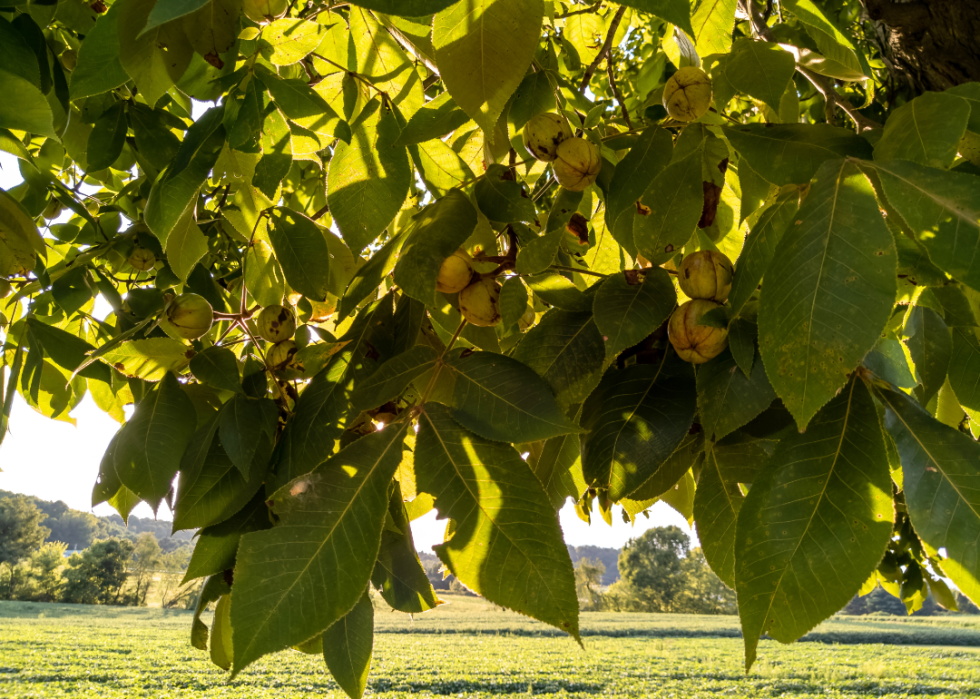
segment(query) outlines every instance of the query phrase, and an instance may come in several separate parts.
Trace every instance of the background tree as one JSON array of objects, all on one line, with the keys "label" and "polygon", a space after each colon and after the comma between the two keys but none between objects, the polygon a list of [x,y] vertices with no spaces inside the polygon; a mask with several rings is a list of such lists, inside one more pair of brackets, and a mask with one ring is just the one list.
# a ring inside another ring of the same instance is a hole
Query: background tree
[{"label": "background tree", "polygon": [[31,553],[30,557],[19,565],[23,567],[23,572],[20,576],[21,583],[16,592],[16,599],[29,601],[46,602],[54,602],[60,599],[63,582],[62,572],[65,565],[64,553],[66,549],[66,545],[60,542],[47,542]]},{"label": "background tree", "polygon": [[22,496],[0,498],[0,570],[5,563],[10,573],[6,593],[7,599],[11,599],[17,584],[16,564],[41,546],[50,531],[40,523],[46,518],[35,505]]},{"label": "background tree", "polygon": [[601,561],[582,557],[575,565],[576,590],[580,601],[580,607],[584,610],[596,610],[601,608],[602,596],[600,588],[606,571],[605,566]]},{"label": "background tree", "polygon": [[65,583],[62,595],[62,600],[69,603],[92,604],[121,604],[126,602],[124,587],[127,581],[129,566],[132,560],[135,546],[127,540],[109,539],[96,542],[82,553],[72,555],[68,560],[67,567],[64,573]]},{"label": "background tree", "polygon": [[651,528],[638,537],[629,541],[620,553],[619,568],[621,579],[630,589],[640,611],[661,612],[673,611],[675,599],[686,583],[682,565],[684,558],[689,554],[690,542],[688,535],[677,526]]},{"label": "background tree", "polygon": [[156,574],[163,563],[163,558],[161,548],[155,536],[147,532],[138,536],[133,549],[133,559],[128,568],[129,572],[129,588],[128,593],[132,594],[137,606],[144,606],[148,592]]},{"label": "background tree", "polygon": [[709,567],[700,548],[695,548],[690,550],[681,563],[681,572],[684,582],[674,600],[673,607],[675,612],[702,614],[732,614],[737,613],[735,592],[726,586]]},{"label": "background tree", "polygon": [[[433,509],[447,522],[447,540],[434,551],[460,585],[578,637],[579,595],[556,511],[570,498],[582,518],[636,517],[661,499],[695,524],[707,565],[736,593],[749,669],[762,635],[789,643],[877,584],[915,608],[931,594],[954,605],[942,573],[970,598],[980,600],[979,391],[975,377],[980,355],[980,91],[972,48],[974,3],[891,3],[854,0],[545,2],[538,0],[354,0],[348,3],[118,0],[110,5],[61,0],[0,7],[0,42],[14,59],[0,66],[0,145],[18,159],[23,182],[0,194],[1,439],[17,394],[35,411],[63,421],[86,395],[121,424],[103,459],[92,502],[113,504],[124,521],[138,502],[173,505],[173,530],[197,537],[186,580],[203,580],[202,605],[218,602],[211,655],[234,675],[262,657],[343,627],[369,638],[368,584],[394,609],[415,615],[439,603],[411,536],[410,521]],[[650,591],[649,608],[675,606],[682,558],[669,546],[634,561],[663,564],[661,586],[623,585]],[[347,693],[362,694],[371,650],[324,642],[328,668],[358,664]],[[206,648],[197,618],[193,642]]]}]

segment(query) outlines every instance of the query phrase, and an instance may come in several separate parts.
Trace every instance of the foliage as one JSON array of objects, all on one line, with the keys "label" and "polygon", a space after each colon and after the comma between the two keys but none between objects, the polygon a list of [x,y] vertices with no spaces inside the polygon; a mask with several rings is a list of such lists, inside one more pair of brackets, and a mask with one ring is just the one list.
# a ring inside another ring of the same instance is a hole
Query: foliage
[{"label": "foliage", "polygon": [[68,561],[67,568],[64,573],[65,583],[62,596],[64,601],[72,603],[91,604],[126,604],[124,588],[127,577],[127,569],[135,547],[127,540],[110,539],[97,542],[81,553],[73,554]]},{"label": "foliage", "polygon": [[576,590],[581,610],[595,610],[601,608],[601,594],[599,589],[605,572],[605,565],[600,561],[582,557],[575,565]]},{"label": "foliage", "polygon": [[707,614],[731,614],[736,612],[735,595],[708,566],[700,547],[692,549],[687,535],[678,527],[672,526],[651,528],[638,537],[630,540],[620,553],[619,560],[620,581],[614,584],[603,597],[603,608],[618,611],[632,611]]},{"label": "foliage", "polygon": [[9,571],[11,582],[16,579],[17,583],[11,596],[19,600],[43,602],[53,602],[59,600],[63,583],[62,573],[66,545],[59,542],[48,542],[32,553],[29,558],[21,561]]},{"label": "foliage", "polygon": [[0,570],[5,563],[11,571],[6,591],[6,599],[11,599],[14,591],[16,578],[14,566],[40,546],[50,531],[40,524],[46,517],[37,507],[23,496],[0,498]]},{"label": "foliage", "polygon": [[[792,642],[847,604],[856,592],[879,583],[913,609],[931,593],[953,607],[947,579],[974,601],[980,600],[977,414],[980,355],[980,204],[975,144],[980,136],[980,84],[892,99],[874,31],[857,2],[786,0],[775,14],[757,2],[437,0],[290,3],[278,19],[237,0],[57,2],[0,7],[0,148],[18,158],[22,183],[0,194],[0,323],[4,330],[0,386],[0,439],[5,433],[16,393],[41,414],[64,421],[86,395],[121,424],[102,461],[92,503],[109,502],[125,521],[138,501],[173,506],[176,530],[201,530],[186,580],[207,579],[201,605],[219,604],[210,655],[235,675],[267,654],[312,642],[338,624],[359,665],[339,670],[353,696],[364,690],[366,614],[354,612],[372,582],[396,610],[417,613],[438,604],[410,537],[409,521],[434,508],[449,523],[437,556],[464,587],[579,638],[574,571],[555,512],[570,497],[586,520],[595,501],[608,522],[616,505],[631,519],[662,498],[696,525],[707,563],[736,593],[750,668],[761,636]],[[68,566],[66,592],[74,599],[118,600],[127,543],[96,544]],[[714,251],[735,263],[728,305],[687,298],[673,279],[687,254]],[[551,165],[526,151],[520,130],[544,111],[566,118],[575,138],[560,142]],[[258,309],[285,303],[300,322],[294,338],[270,346],[255,335]],[[472,258],[472,283],[457,295],[436,290],[442,263],[461,248]],[[670,81],[670,105],[698,66],[711,82],[710,101],[701,73],[679,122],[661,106]],[[678,590],[639,585],[645,574],[631,567],[626,584],[650,591],[650,608],[669,608]],[[91,582],[99,557],[114,560],[106,580]],[[208,648],[196,617],[195,646]]]}]

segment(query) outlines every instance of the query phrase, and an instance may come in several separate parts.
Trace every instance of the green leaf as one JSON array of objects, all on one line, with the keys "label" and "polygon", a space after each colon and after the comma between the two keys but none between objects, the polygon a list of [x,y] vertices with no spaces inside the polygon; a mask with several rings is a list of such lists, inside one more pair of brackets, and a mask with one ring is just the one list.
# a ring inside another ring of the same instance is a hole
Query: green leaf
[{"label": "green leaf", "polygon": [[339,143],[330,162],[327,180],[327,198],[332,216],[344,239],[354,254],[359,254],[388,226],[398,213],[408,193],[412,175],[407,150],[393,146],[399,135],[398,125],[388,108],[375,98],[351,125],[352,135],[351,144]]},{"label": "green leaf", "polygon": [[892,486],[881,428],[869,389],[859,380],[855,380],[821,412],[804,433],[792,435],[780,442],[762,474],[755,480],[738,514],[735,547],[735,577],[739,610],[745,641],[747,670],[754,663],[759,636],[764,633],[783,643],[794,641],[844,606],[856,593],[881,560],[890,539],[895,515],[891,496]]},{"label": "green leaf", "polygon": [[949,329],[940,315],[928,307],[916,306],[909,310],[909,314],[905,324],[905,341],[914,364],[917,377],[922,386],[922,401],[925,405],[936,395],[945,381],[953,350],[953,343]]},{"label": "green leaf", "polygon": [[353,0],[351,4],[363,7],[387,14],[402,16],[413,18],[434,14],[460,1],[458,0]]},{"label": "green leaf", "polygon": [[735,589],[735,541],[737,516],[745,499],[737,483],[754,481],[758,465],[766,462],[771,454],[771,443],[763,440],[746,440],[739,433],[729,439],[708,448],[697,484],[693,506],[693,512],[699,541],[706,560],[711,568],[726,585]]},{"label": "green leaf", "polygon": [[432,41],[441,77],[456,103],[487,133],[491,133],[508,100],[520,84],[532,60],[539,41],[544,7],[542,0],[473,0],[457,3],[437,13],[433,21]]},{"label": "green leaf", "polygon": [[405,293],[428,306],[439,305],[435,284],[442,263],[467,240],[477,224],[477,212],[466,196],[458,190],[453,190],[449,194],[426,207],[415,216],[403,245],[394,273],[395,281]]},{"label": "green leaf", "polygon": [[294,290],[313,300],[324,302],[328,291],[330,256],[325,238],[316,223],[302,214],[285,207],[276,207],[270,214],[269,237],[287,281]]},{"label": "green leaf", "polygon": [[501,286],[500,296],[498,300],[503,328],[513,328],[527,311],[529,300],[527,289],[519,276],[512,276],[505,279]]},{"label": "green leaf", "polygon": [[977,177],[956,172],[948,172],[904,161],[875,162],[875,169],[880,177],[885,196],[927,251],[932,262],[959,281],[980,291],[980,261],[974,253],[980,243],[980,190]]},{"label": "green leaf", "polygon": [[[155,167],[162,170],[171,162],[179,149],[180,142],[171,130],[176,124],[166,117],[170,113],[159,110],[152,110],[139,103],[128,104],[128,113],[135,140],[137,151]],[[176,119],[181,129],[185,128],[184,123]],[[88,149],[88,153],[92,153],[91,144]],[[90,157],[88,166],[92,169],[91,161]]]},{"label": "green leaf", "polygon": [[853,43],[838,27],[831,17],[827,16],[822,8],[812,0],[784,0],[785,4],[805,26],[806,31],[814,40],[818,49],[826,59],[818,66],[808,65],[821,74],[845,80],[861,80],[871,73],[867,63],[858,53]]},{"label": "green leaf", "polygon": [[176,371],[184,367],[194,355],[193,349],[179,341],[166,337],[157,337],[153,338],[129,341],[101,354],[98,358],[126,376],[138,378],[147,381],[161,381],[172,371]]},{"label": "green leaf", "polygon": [[270,72],[263,71],[256,73],[260,80],[268,89],[273,99],[286,117],[292,120],[300,120],[312,117],[323,117],[324,113],[331,119],[340,119],[330,105],[304,81],[299,79],[284,79]]},{"label": "green leaf", "polygon": [[553,309],[544,315],[539,323],[528,332],[513,353],[514,359],[530,367],[550,385],[563,409],[582,401],[589,395],[601,379],[605,356],[605,345],[591,313]]},{"label": "green leaf", "polygon": [[980,132],[980,83],[976,82],[968,82],[950,88],[945,91],[946,94],[955,95],[964,100],[971,107],[971,112],[968,127],[968,131]]},{"label": "green leaf", "polygon": [[637,202],[647,188],[669,163],[673,152],[673,142],[668,130],[655,126],[644,130],[628,153],[617,165],[613,173],[606,202],[605,221],[614,238],[634,257],[636,252],[633,237],[634,218],[638,217]]},{"label": "green leaf", "polygon": [[374,610],[369,591],[365,590],[352,609],[323,633],[323,656],[332,676],[351,699],[361,699],[365,689],[370,668],[373,644]]},{"label": "green leaf", "polygon": [[234,567],[236,555],[242,534],[271,528],[272,524],[270,520],[268,508],[265,503],[265,492],[260,489],[248,504],[228,519],[218,524],[202,529],[199,534],[181,585],[195,579],[221,573]]},{"label": "green leaf", "polygon": [[557,404],[550,388],[534,371],[515,359],[490,352],[455,351],[446,357],[446,366],[454,371],[455,380],[450,411],[451,416],[464,427],[487,439],[503,442],[532,442],[578,431],[578,427],[566,417]]},{"label": "green leaf", "polygon": [[758,331],[755,314],[753,312],[751,320],[744,318],[736,318],[731,321],[728,327],[729,348],[738,366],[745,376],[750,376],[756,357]]},{"label": "green leaf", "polygon": [[387,276],[395,266],[401,249],[408,239],[408,235],[399,232],[377,251],[371,257],[366,263],[359,268],[352,278],[338,307],[338,315],[340,319],[347,317],[362,301],[377,290],[383,278]]},{"label": "green leaf", "polygon": [[[26,321],[31,334],[32,344],[35,339],[43,346],[44,355],[66,371],[75,372],[85,359],[86,354],[96,348],[91,344],[73,334],[39,321],[33,316],[28,316]],[[111,379],[111,369],[101,364],[95,364],[87,367],[78,374],[83,377],[109,383]],[[12,373],[12,381],[16,380]]]},{"label": "green leaf", "polygon": [[145,99],[148,106],[154,107],[159,100],[184,74],[191,62],[193,50],[181,25],[177,23],[162,25],[143,32],[152,11],[158,3],[157,0],[126,0],[120,8],[118,21],[119,61]]},{"label": "green leaf", "polygon": [[19,75],[0,69],[0,80],[3,84],[4,98],[0,103],[0,128],[14,129],[56,138],[57,134],[54,124],[54,116],[48,100],[36,85]]},{"label": "green leaf", "polygon": [[[205,459],[191,468],[186,460],[182,461],[174,512],[173,531],[194,529],[216,525],[229,519],[245,506],[261,488],[265,474],[264,462],[244,471],[237,467],[224,449],[220,438],[214,438],[213,425],[207,424],[198,431],[210,438]],[[222,415],[214,417],[221,423]],[[271,450],[271,441],[265,454]]]},{"label": "green leaf", "polygon": [[909,389],[916,387],[917,382],[912,374],[901,343],[896,339],[884,337],[879,339],[875,346],[865,357],[863,363],[865,367],[878,377],[900,388]]},{"label": "green leaf", "polygon": [[96,121],[88,140],[88,166],[90,171],[102,170],[113,164],[122,152],[128,126],[126,114],[126,106],[124,102],[118,102],[111,107]]},{"label": "green leaf", "polygon": [[323,37],[325,27],[315,22],[297,18],[286,17],[276,20],[263,28],[261,53],[274,65],[279,66],[293,65],[303,59],[318,46]]},{"label": "green leaf", "polygon": [[593,303],[594,289],[590,289],[588,293],[583,293],[571,280],[559,273],[549,272],[543,274],[535,275],[524,278],[537,299],[553,307],[573,311],[587,311],[592,309]]},{"label": "green leaf", "polygon": [[292,136],[285,118],[271,102],[264,110],[264,115],[258,141],[262,154],[255,166],[251,184],[263,194],[271,200],[276,198],[280,183],[288,173],[293,160],[292,149]]},{"label": "green leaf", "polygon": [[443,92],[434,99],[428,102],[413,114],[395,142],[394,146],[407,146],[420,143],[434,139],[438,139],[456,130],[470,120],[469,116],[457,106],[449,92]]},{"label": "green leaf", "polygon": [[948,366],[948,379],[959,402],[963,406],[972,410],[980,410],[980,384],[977,379],[980,374],[980,343],[974,328],[957,327],[952,329],[952,350]]},{"label": "green leaf", "polygon": [[417,554],[408,516],[397,479],[389,501],[388,514],[388,523],[383,532],[381,546],[372,577],[372,582],[389,605],[397,611],[413,614],[421,613],[434,608],[441,603],[431,585]]},{"label": "green leaf", "polygon": [[765,209],[747,236],[744,248],[739,256],[730,294],[729,301],[733,317],[737,317],[743,310],[757,288],[772,260],[777,246],[785,233],[795,219],[799,206],[799,192],[794,187],[791,191],[781,192],[769,207]]},{"label": "green leaf", "polygon": [[798,214],[799,225],[777,245],[772,264],[766,272],[766,280],[759,307],[759,344],[769,379],[802,430],[822,406],[844,385],[849,374],[874,345],[892,312],[897,291],[896,272],[897,258],[893,238],[882,220],[871,185],[855,164],[848,161],[831,161],[822,165]]},{"label": "green leaf", "polygon": [[691,132],[688,142],[680,138],[671,163],[657,175],[643,193],[636,205],[637,214],[633,219],[633,237],[637,250],[654,265],[658,265],[670,259],[689,241],[701,218],[704,203],[702,165],[704,150],[704,140],[696,141],[697,137],[695,129],[687,129],[684,134]]},{"label": "green leaf", "polygon": [[146,25],[139,34],[140,36],[157,27],[194,12],[209,4],[210,0],[170,0],[166,2],[158,2],[153,8],[149,15]]},{"label": "green leaf", "polygon": [[[235,573],[235,605],[232,610],[235,674],[262,656],[304,642],[329,628],[353,608],[366,589],[379,550],[388,499],[388,486],[402,458],[402,448],[408,421],[358,439],[307,475],[288,484],[271,496],[281,524],[270,530],[245,534],[241,541]],[[277,571],[273,577],[268,574],[271,566]]]},{"label": "green leaf", "polygon": [[560,510],[568,498],[578,501],[585,492],[587,488],[582,471],[579,434],[561,436],[546,441],[539,456],[529,458],[528,462],[544,488],[555,511]]},{"label": "green leaf", "polygon": [[212,65],[221,70],[221,55],[233,48],[240,28],[239,18],[242,7],[242,0],[212,0],[208,2],[200,2],[200,0],[187,0],[187,7],[193,2],[200,4],[200,9],[183,16],[181,23],[189,41],[196,52]]},{"label": "green leaf", "polygon": [[225,594],[218,599],[215,609],[209,645],[210,659],[215,665],[224,670],[228,670],[231,666],[233,653],[232,646],[232,632],[230,618],[230,610],[231,598],[229,594]]},{"label": "green leaf", "polygon": [[614,502],[628,496],[647,481],[671,456],[689,431],[697,408],[692,382],[682,377],[661,377],[660,367],[653,365],[633,365],[623,370],[610,372],[586,401],[583,410],[583,428],[589,430],[582,438],[582,463],[586,482],[597,488],[608,487],[609,499]]},{"label": "green leaf", "polygon": [[261,307],[280,304],[285,294],[285,278],[281,267],[275,256],[272,245],[264,240],[256,239],[246,254],[245,277],[245,285],[248,292]]},{"label": "green leaf", "polygon": [[171,487],[171,483],[179,468],[182,455],[196,429],[196,415],[193,404],[181,388],[174,374],[168,373],[154,390],[139,402],[132,417],[120,431],[114,449],[114,466],[121,482],[156,511]]},{"label": "green leaf", "polygon": [[595,294],[593,310],[597,328],[604,338],[606,359],[611,360],[624,350],[636,344],[648,336],[666,320],[676,304],[676,293],[667,271],[657,268],[652,268],[642,275],[631,272],[612,275],[602,282]]},{"label": "green leaf", "polygon": [[980,539],[980,502],[975,485],[980,474],[980,445],[969,436],[934,419],[905,395],[883,390],[878,396],[888,409],[885,420],[886,428],[895,440],[901,458],[905,499],[915,532],[929,548],[936,550],[945,549],[942,570],[971,600],[980,599],[980,573],[978,543]]},{"label": "green leaf", "polygon": [[778,112],[781,99],[795,72],[796,62],[793,55],[776,44],[748,39],[741,39],[733,45],[731,53],[726,60],[724,69],[725,77],[736,90],[762,101]]},{"label": "green leaf", "polygon": [[34,269],[37,254],[45,251],[45,245],[36,224],[20,203],[4,190],[0,188],[0,276],[8,277],[22,275]]},{"label": "green leaf", "polygon": [[529,223],[534,221],[537,216],[533,202],[528,196],[522,184],[513,179],[510,169],[500,164],[491,164],[475,187],[475,198],[480,209],[491,221],[502,222],[519,221]]},{"label": "green leaf", "polygon": [[697,395],[702,425],[709,439],[719,440],[748,423],[770,406],[776,395],[768,379],[762,362],[755,360],[749,377],[740,371],[731,352],[725,351],[699,368],[697,375]]},{"label": "green leaf", "polygon": [[171,232],[177,227],[178,223],[196,203],[198,191],[214,166],[225,142],[225,132],[222,125],[223,106],[209,110],[190,126],[173,161],[161,177],[154,182],[149,194],[144,215],[145,222],[164,247]]},{"label": "green leaf", "polygon": [[189,211],[186,216],[179,221],[166,240],[166,248],[167,260],[171,269],[181,282],[185,283],[197,264],[208,253],[208,240]]},{"label": "green leaf", "polygon": [[949,168],[957,156],[958,145],[966,130],[971,110],[970,105],[963,99],[946,93],[926,92],[894,110],[886,121],[883,135],[875,146],[874,157],[876,161],[906,160],[936,168]]},{"label": "green leaf", "polygon": [[86,35],[79,49],[76,68],[71,72],[70,89],[70,96],[73,101],[106,92],[122,85],[130,79],[120,60],[120,41],[117,27],[120,10],[124,3],[112,4],[107,13],[98,17],[94,25]]},{"label": "green leaf", "polygon": [[699,56],[727,53],[732,45],[732,36],[735,19],[736,0],[704,0],[697,8],[691,20],[693,31],[690,35],[694,42]]},{"label": "green leaf", "polygon": [[219,414],[219,437],[224,451],[243,476],[248,477],[257,470],[264,471],[264,467],[272,451],[278,426],[278,411],[274,403],[267,399],[253,399],[239,393],[224,404]]},{"label": "green leaf", "polygon": [[691,8],[689,0],[623,0],[622,4],[644,12],[648,12],[677,26],[691,36],[696,35],[691,23]]},{"label": "green leaf", "polygon": [[787,124],[771,125],[750,124],[734,127],[723,127],[723,132],[733,146],[749,164],[752,169],[775,185],[804,184],[810,182],[820,166],[826,161],[849,156],[865,160],[871,160],[871,147],[865,139],[847,130],[825,124]]},{"label": "green leaf", "polygon": [[558,226],[533,239],[519,249],[516,266],[517,272],[524,275],[537,274],[547,270],[554,261],[559,249],[560,243],[566,232],[563,226]]},{"label": "green leaf", "polygon": [[451,518],[456,525],[449,540],[433,548],[443,562],[462,583],[492,602],[547,623],[579,639],[578,607],[572,566],[556,514],[537,478],[511,445],[487,441],[457,425],[446,408],[429,403],[421,416],[416,448],[416,475],[419,491],[433,494],[440,517]]},{"label": "green leaf", "polygon": [[438,353],[427,345],[418,345],[405,352],[391,358],[366,380],[359,382],[351,398],[352,409],[359,412],[377,407],[397,398],[414,380],[434,367],[438,358]]}]

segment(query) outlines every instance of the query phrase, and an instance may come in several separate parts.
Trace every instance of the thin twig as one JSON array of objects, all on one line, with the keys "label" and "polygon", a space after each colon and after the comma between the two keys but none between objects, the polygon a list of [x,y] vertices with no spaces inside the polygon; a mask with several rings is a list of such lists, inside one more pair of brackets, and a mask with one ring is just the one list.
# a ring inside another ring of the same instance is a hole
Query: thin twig
[{"label": "thin twig", "polygon": [[[826,102],[828,121],[832,123],[834,119],[834,106],[840,107],[855,123],[858,132],[880,127],[879,123],[863,115],[845,98],[838,93],[828,79],[798,64],[795,69],[808,80],[824,97]],[[768,42],[775,44],[779,43],[760,13],[754,0],[741,0],[742,6],[749,18],[756,35]]]},{"label": "thin twig", "polygon": [[556,15],[554,19],[562,19],[573,16],[598,12],[602,4],[601,0],[590,7],[580,10],[570,11],[560,15]]},{"label": "thin twig", "polygon": [[608,274],[600,273],[589,270],[576,268],[568,266],[558,265],[552,264],[549,269],[560,271],[564,271],[582,274],[585,275],[605,278],[609,276]]},{"label": "thin twig", "polygon": [[587,68],[582,82],[579,88],[579,93],[583,95],[592,77],[602,60],[605,60],[610,49],[616,33],[627,8],[625,5],[621,5],[609,26],[606,38],[595,59]]},{"label": "thin twig", "polygon": [[613,63],[607,56],[607,73],[610,87],[616,99],[620,106],[623,116],[628,128],[632,130],[633,126],[628,113],[624,98],[616,82],[614,72]]}]

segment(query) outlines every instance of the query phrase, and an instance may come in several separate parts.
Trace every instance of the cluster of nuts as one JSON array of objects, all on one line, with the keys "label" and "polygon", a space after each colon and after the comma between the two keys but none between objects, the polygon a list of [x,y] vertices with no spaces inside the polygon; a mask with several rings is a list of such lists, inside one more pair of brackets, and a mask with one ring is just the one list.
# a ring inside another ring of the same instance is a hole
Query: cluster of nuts
[{"label": "cluster of nuts", "polygon": [[500,286],[494,278],[475,274],[472,265],[472,257],[461,248],[443,261],[436,282],[436,290],[445,293],[459,293],[459,308],[462,315],[470,324],[483,327],[493,326],[500,322],[499,303]]},{"label": "cluster of nuts", "polygon": [[553,163],[554,174],[561,186],[571,191],[582,191],[595,181],[601,168],[601,157],[596,146],[584,138],[575,137],[567,121],[563,116],[552,113],[544,113],[534,117],[524,126],[523,139],[525,147],[539,161]]},{"label": "cluster of nuts", "polygon": [[267,353],[267,363],[273,369],[280,372],[295,373],[301,373],[301,369],[295,362],[295,356],[298,350],[296,343],[292,340],[296,330],[296,318],[291,308],[276,304],[265,307],[256,318],[256,328],[261,338],[273,344]]},{"label": "cluster of nuts", "polygon": [[724,254],[714,251],[704,250],[685,256],[678,270],[678,281],[682,291],[692,298],[674,311],[668,323],[669,340],[680,357],[685,361],[696,364],[707,362],[722,352],[728,344],[727,329],[698,324],[703,315],[720,306],[727,300],[731,289],[734,270],[731,261]]}]

